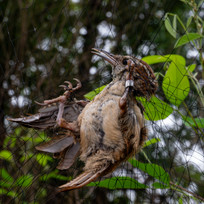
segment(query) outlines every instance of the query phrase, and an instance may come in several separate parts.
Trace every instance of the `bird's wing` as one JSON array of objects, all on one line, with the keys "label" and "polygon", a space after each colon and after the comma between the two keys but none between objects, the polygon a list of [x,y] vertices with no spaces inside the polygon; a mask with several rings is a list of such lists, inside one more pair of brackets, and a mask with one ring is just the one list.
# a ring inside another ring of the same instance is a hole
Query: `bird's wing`
[{"label": "bird's wing", "polygon": [[[45,107],[40,109],[37,114],[32,115],[27,117],[13,118],[8,118],[9,121],[16,122],[26,127],[38,129],[50,129],[54,128],[56,124],[56,120],[59,109],[59,107],[55,105],[53,105],[51,106]],[[81,112],[83,110],[84,106],[76,103],[75,102],[71,102],[66,105],[65,105],[64,109],[63,118],[68,122],[72,122],[76,120]]]},{"label": "bird's wing", "polygon": [[37,146],[36,148],[37,150],[51,153],[57,153],[62,151],[66,148],[70,146],[74,143],[74,138],[71,136],[63,135],[59,135],[61,136],[52,137],[50,141],[44,143]]},{"label": "bird's wing", "polygon": [[61,159],[57,167],[57,168],[61,170],[68,169],[70,168],[78,156],[79,154],[80,147],[80,143],[78,142],[77,142],[76,143],[71,146],[71,147],[66,149],[63,156],[61,156]]}]

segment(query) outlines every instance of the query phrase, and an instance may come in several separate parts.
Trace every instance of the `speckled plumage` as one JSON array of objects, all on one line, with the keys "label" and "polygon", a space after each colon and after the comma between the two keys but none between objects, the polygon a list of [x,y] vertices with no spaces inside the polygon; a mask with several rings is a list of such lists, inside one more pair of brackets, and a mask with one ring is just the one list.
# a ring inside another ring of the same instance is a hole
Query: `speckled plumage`
[{"label": "speckled plumage", "polygon": [[[119,166],[120,164],[131,156],[139,152],[147,138],[147,130],[145,126],[145,122],[143,113],[144,109],[142,105],[136,100],[136,96],[140,96],[150,98],[155,92],[157,88],[157,82],[154,73],[150,66],[141,60],[134,57],[128,56],[114,55],[103,50],[93,49],[93,53],[103,58],[112,65],[112,71],[113,79],[90,103],[82,101],[83,109],[79,102],[80,112],[76,111],[77,115],[76,120],[66,115],[66,118],[63,118],[67,109],[65,105],[65,99],[69,94],[70,87],[67,89],[66,94],[57,98],[45,102],[50,103],[58,101],[60,104],[58,114],[55,118],[58,126],[68,130],[67,136],[55,137],[49,142],[41,145],[36,149],[43,151],[57,153],[57,157],[61,159],[60,163],[58,166],[59,169],[66,169],[70,167],[79,154],[81,160],[85,163],[84,172],[71,181],[59,187],[61,191],[70,190],[82,187],[94,180],[111,172]],[[35,124],[40,124],[40,127],[44,127],[44,119],[37,119],[34,114],[33,118],[36,118]],[[27,126],[34,127],[26,123],[26,119],[11,119]],[[46,118],[46,126],[50,119]],[[73,103],[70,108],[74,108]],[[78,85],[75,90],[80,86]],[[66,146],[63,142],[67,144]]]},{"label": "speckled plumage", "polygon": [[[81,187],[101,176],[103,176],[117,168],[120,163],[139,151],[147,138],[147,133],[143,113],[143,108],[141,104],[137,102],[135,96],[143,96],[148,98],[155,93],[157,87],[157,83],[153,72],[149,65],[142,61],[132,57],[128,56],[113,55],[102,50],[93,49],[93,52],[102,57],[112,64],[113,68],[113,81],[107,85],[105,89],[100,93],[88,104],[87,104],[78,118],[77,123],[80,128],[80,159],[85,162],[84,172],[75,179],[60,187],[62,191],[69,190]],[[126,86],[127,80],[131,80],[135,83],[128,82],[127,84],[133,84],[131,88]],[[125,58],[128,62],[123,62]]]}]

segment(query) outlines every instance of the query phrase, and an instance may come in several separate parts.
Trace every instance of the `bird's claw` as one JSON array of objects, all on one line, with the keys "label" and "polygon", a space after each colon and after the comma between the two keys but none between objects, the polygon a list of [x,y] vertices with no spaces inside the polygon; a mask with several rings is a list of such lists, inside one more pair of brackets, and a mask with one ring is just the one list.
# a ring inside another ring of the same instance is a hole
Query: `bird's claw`
[{"label": "bird's claw", "polygon": [[34,102],[37,104],[41,106],[45,106],[50,104],[57,103],[57,102],[60,103],[65,103],[68,98],[69,98],[71,93],[77,90],[82,87],[81,83],[78,79],[74,78],[75,81],[77,81],[77,84],[75,88],[73,88],[72,83],[68,81],[63,82],[66,84],[69,84],[67,85],[60,85],[59,87],[63,88],[65,90],[64,94],[56,98],[50,100],[46,100],[42,103],[40,103],[36,101]]},{"label": "bird's claw", "polygon": [[[75,78],[74,79],[76,82],[77,80],[77,85],[74,89],[72,83],[69,81],[64,81],[65,84],[68,84],[66,85],[60,85],[59,87],[63,88],[64,90],[69,92],[73,92],[77,90],[82,87],[80,80],[79,80]],[[65,91],[66,95],[67,95],[67,94]]]},{"label": "bird's claw", "polygon": [[35,101],[34,101],[36,104],[42,106],[46,106],[47,104],[46,103],[42,103]]}]

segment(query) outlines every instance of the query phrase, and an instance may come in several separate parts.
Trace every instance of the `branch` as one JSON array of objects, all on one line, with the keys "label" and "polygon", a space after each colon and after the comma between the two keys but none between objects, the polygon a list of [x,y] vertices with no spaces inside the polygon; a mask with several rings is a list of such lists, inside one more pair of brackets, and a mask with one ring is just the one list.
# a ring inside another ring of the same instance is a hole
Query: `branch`
[{"label": "branch", "polygon": [[186,189],[176,184],[171,181],[170,180],[170,185],[171,185],[183,191],[188,193],[194,197],[199,200],[204,201],[204,198]]}]

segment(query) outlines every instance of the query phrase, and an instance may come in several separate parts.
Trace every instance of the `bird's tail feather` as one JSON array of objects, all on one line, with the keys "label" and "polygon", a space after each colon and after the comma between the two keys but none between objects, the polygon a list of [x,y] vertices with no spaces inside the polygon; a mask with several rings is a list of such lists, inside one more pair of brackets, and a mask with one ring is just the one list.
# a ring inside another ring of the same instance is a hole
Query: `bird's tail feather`
[{"label": "bird's tail feather", "polygon": [[71,181],[63,185],[59,186],[60,193],[62,191],[64,191],[71,190],[80,188],[95,180],[101,176],[103,176],[106,171],[109,166],[108,164],[107,166],[105,166],[101,169],[95,172],[91,171],[86,171],[79,175],[78,177]]}]

